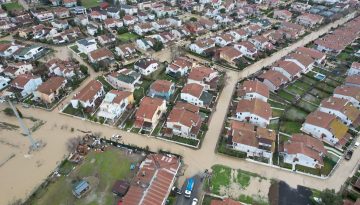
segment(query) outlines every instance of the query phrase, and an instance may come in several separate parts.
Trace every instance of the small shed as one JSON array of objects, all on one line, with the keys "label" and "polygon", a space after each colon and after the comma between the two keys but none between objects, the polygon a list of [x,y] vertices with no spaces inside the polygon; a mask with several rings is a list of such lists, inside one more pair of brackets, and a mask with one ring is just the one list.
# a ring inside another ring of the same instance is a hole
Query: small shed
[{"label": "small shed", "polygon": [[75,197],[80,198],[90,189],[90,186],[88,182],[84,180],[82,180],[78,182],[74,185],[72,192],[73,193]]},{"label": "small shed", "polygon": [[129,182],[122,180],[117,180],[114,184],[112,188],[112,192],[118,196],[123,197],[127,192],[129,188],[130,184]]}]

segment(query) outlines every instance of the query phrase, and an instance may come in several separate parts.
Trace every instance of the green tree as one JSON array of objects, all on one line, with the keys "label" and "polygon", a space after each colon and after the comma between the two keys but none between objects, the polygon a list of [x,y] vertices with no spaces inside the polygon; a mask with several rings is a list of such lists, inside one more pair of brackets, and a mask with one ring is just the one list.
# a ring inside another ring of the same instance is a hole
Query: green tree
[{"label": "green tree", "polygon": [[333,189],[326,189],[320,193],[320,197],[321,201],[320,204],[323,205],[342,205],[342,198],[340,194],[335,192],[335,190]]},{"label": "green tree", "polygon": [[192,17],[191,16],[190,21],[194,22],[198,20],[197,19],[196,17]]},{"label": "green tree", "polygon": [[84,75],[88,75],[88,67],[84,65],[80,65],[80,70]]},{"label": "green tree", "polygon": [[4,115],[11,116],[15,116],[15,115],[12,109],[10,108],[6,108],[2,111],[6,114]]},{"label": "green tree", "polygon": [[218,11],[223,14],[227,12],[226,11],[225,8],[223,8]]},{"label": "green tree", "polygon": [[153,46],[153,49],[156,51],[161,51],[159,50],[163,49],[164,46],[162,42],[158,40],[155,40],[155,42]]},{"label": "green tree", "polygon": [[119,16],[121,17],[119,18],[123,18],[125,15],[125,11],[124,10],[120,10]]}]

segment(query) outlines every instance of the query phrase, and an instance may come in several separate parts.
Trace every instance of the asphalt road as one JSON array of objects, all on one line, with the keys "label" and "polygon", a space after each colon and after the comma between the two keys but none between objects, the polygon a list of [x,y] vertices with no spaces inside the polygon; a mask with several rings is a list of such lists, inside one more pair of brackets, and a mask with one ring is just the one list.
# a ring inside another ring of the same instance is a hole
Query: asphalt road
[{"label": "asphalt road", "polygon": [[[200,175],[195,175],[193,177],[195,181],[194,187],[190,198],[186,198],[184,195],[187,183],[184,183],[182,187],[181,186],[182,194],[177,196],[176,200],[175,205],[191,205],[194,198],[196,198],[199,200],[201,199],[203,182],[202,183]],[[198,204],[200,204],[199,202]]]}]

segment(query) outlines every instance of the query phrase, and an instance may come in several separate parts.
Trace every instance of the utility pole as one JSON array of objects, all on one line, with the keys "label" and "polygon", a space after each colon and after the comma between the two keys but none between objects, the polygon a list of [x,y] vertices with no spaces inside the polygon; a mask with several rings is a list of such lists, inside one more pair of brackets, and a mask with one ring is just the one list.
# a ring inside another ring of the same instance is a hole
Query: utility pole
[{"label": "utility pole", "polygon": [[30,131],[25,125],[23,122],[23,121],[19,115],[18,111],[17,110],[13,104],[12,103],[10,99],[7,100],[16,117],[17,118],[21,128],[22,128],[23,132],[23,134],[27,136],[31,144],[31,148],[35,150],[35,149],[39,148],[38,143],[33,139]]}]

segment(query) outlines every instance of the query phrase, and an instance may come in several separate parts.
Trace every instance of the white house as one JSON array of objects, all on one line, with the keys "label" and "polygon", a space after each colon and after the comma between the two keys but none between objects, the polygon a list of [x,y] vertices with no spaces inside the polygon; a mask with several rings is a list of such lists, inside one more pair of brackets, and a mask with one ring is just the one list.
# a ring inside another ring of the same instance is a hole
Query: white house
[{"label": "white house", "polygon": [[141,129],[150,131],[150,132],[155,128],[163,114],[165,113],[167,108],[166,104],[166,100],[159,98],[144,97],[141,101],[138,109],[135,114],[135,118],[134,127],[141,128]]},{"label": "white house", "polygon": [[155,29],[151,23],[147,22],[143,22],[143,23],[136,24],[133,29],[134,29],[134,32],[139,35],[143,35],[144,34],[155,30]]},{"label": "white house", "polygon": [[126,69],[122,69],[116,72],[112,72],[108,75],[106,77],[107,82],[108,82],[115,88],[120,90],[132,92],[135,90],[135,85],[140,82],[139,81],[141,77],[141,74],[133,70]]},{"label": "white house", "polygon": [[9,78],[5,78],[7,77],[0,76],[0,90],[1,90],[8,86],[10,81],[12,80]]},{"label": "white house", "polygon": [[190,43],[189,49],[194,52],[200,54],[204,54],[206,50],[210,49],[215,47],[215,40],[208,38],[209,39],[205,39],[199,40],[191,44]]},{"label": "white house", "polygon": [[79,67],[79,65],[74,63],[74,62],[69,61],[65,61],[57,58],[54,58],[47,62],[45,65],[51,74],[56,74],[54,75],[61,76],[67,78],[67,79],[72,78],[76,75],[76,71]]},{"label": "white house", "polygon": [[234,48],[238,50],[244,54],[245,56],[250,58],[253,59],[255,58],[258,52],[256,47],[251,43],[248,41],[241,41],[243,42],[236,43],[234,46]]},{"label": "white house", "polygon": [[95,38],[85,38],[87,39],[83,39],[76,41],[76,46],[77,46],[79,51],[82,53],[86,54],[86,55],[95,50],[98,48],[97,45]]},{"label": "white house", "polygon": [[191,70],[188,76],[187,83],[196,83],[202,85],[206,90],[215,89],[216,89],[216,82],[218,78],[219,74],[217,71],[209,67],[203,66],[199,66],[192,69]]},{"label": "white house", "polygon": [[9,65],[5,68],[3,72],[4,74],[5,75],[11,78],[14,78],[19,75],[29,73],[33,70],[33,67],[31,63],[21,62],[17,62],[19,63],[16,63]]},{"label": "white house", "polygon": [[106,95],[99,108],[99,110],[97,114],[99,117],[103,117],[107,119],[114,120],[121,116],[127,108],[130,103],[131,105],[134,101],[132,92],[125,91],[111,90]]},{"label": "white house", "polygon": [[123,18],[124,25],[128,26],[130,25],[134,25],[137,21],[138,23],[138,18],[134,16],[129,15],[125,15]]},{"label": "white house", "polygon": [[20,45],[17,45],[13,43],[3,43],[5,44],[0,44],[0,57],[4,57],[7,58],[12,56],[20,47]]},{"label": "white house", "polygon": [[134,65],[134,69],[140,72],[142,75],[147,76],[149,75],[158,69],[159,69],[159,64],[156,60],[148,58],[144,58],[146,59],[141,59],[137,61]]},{"label": "white house", "polygon": [[275,147],[276,133],[273,131],[265,128],[259,127],[255,128],[255,126],[251,124],[232,120],[231,122],[230,129],[228,132],[228,139],[231,143],[233,149],[246,153],[248,158],[253,156],[258,157],[263,157],[269,159],[271,162],[272,154],[274,151]]},{"label": "white house", "polygon": [[293,81],[292,80],[300,77],[301,76],[302,68],[295,63],[291,61],[285,61],[279,60],[281,61],[277,61],[275,65],[271,68],[274,70],[279,72],[289,79],[287,80],[291,81]]},{"label": "white house", "polygon": [[302,72],[305,73],[306,73],[312,70],[315,62],[315,60],[308,56],[304,54],[294,53],[292,53],[285,57],[285,61],[290,61],[295,63],[302,68]]},{"label": "white house", "polygon": [[284,162],[294,165],[299,165],[308,167],[313,168],[319,168],[323,167],[324,163],[323,162],[323,158],[327,152],[323,144],[320,140],[304,134],[293,134],[289,141],[284,143],[284,149],[283,153],[284,157]]},{"label": "white house", "polygon": [[337,98],[345,99],[352,103],[356,108],[360,109],[360,90],[358,87],[354,86],[350,86],[342,85],[343,86],[338,86],[334,91],[334,92],[333,96]]},{"label": "white house", "polygon": [[210,93],[206,92],[204,86],[201,85],[196,83],[187,83],[183,88],[181,92],[180,98],[184,101],[197,106],[201,107],[205,107],[209,106],[211,102],[213,97]]},{"label": "white house", "polygon": [[13,58],[17,60],[33,60],[43,52],[44,52],[44,48],[43,46],[35,45],[30,45],[30,46],[18,49],[15,53],[14,52]]},{"label": "white house", "polygon": [[247,32],[243,29],[239,28],[241,29],[231,30],[229,33],[233,36],[235,41],[244,41],[246,40],[248,36]]},{"label": "white house", "polygon": [[353,62],[350,68],[347,72],[348,77],[349,76],[356,75],[360,75],[360,63],[358,62]]},{"label": "white house", "polygon": [[202,124],[201,116],[199,114],[199,108],[196,106],[188,103],[178,102],[176,104],[169,114],[167,118],[166,124],[166,128],[170,129],[173,134],[176,135],[183,137],[190,138],[196,138],[198,134]]},{"label": "white house", "polygon": [[270,119],[272,115],[272,110],[270,106],[268,103],[261,100],[255,98],[255,99],[250,100],[242,99],[238,102],[236,110],[235,119],[240,121],[247,122],[254,124],[261,127],[265,127],[270,123]]},{"label": "white house", "polygon": [[282,86],[289,82],[288,78],[281,73],[277,71],[273,70],[268,70],[260,75],[258,79],[262,79],[262,82],[268,87],[270,91],[274,91],[273,92],[277,90]]},{"label": "white house", "polygon": [[234,42],[235,42],[235,38],[230,34],[229,33],[225,33],[215,37],[215,44],[221,47],[223,47],[228,45]]},{"label": "white house", "polygon": [[242,85],[238,88],[237,93],[237,94],[240,98],[248,100],[257,99],[267,102],[268,99],[270,94],[268,87],[263,83],[257,80],[247,80],[242,83]]},{"label": "white house", "polygon": [[192,67],[193,63],[189,59],[182,57],[177,57],[172,63],[168,65],[166,69],[166,73],[172,76],[185,76]]},{"label": "white house", "polygon": [[312,136],[324,141],[333,146],[340,145],[345,145],[347,141],[347,135],[348,127],[344,124],[334,115],[319,111],[316,111],[311,113],[307,116],[305,121],[302,126],[301,130],[306,133],[312,135]]},{"label": "white house", "polygon": [[[360,110],[359,110],[352,105],[348,100],[339,98],[330,97],[323,100],[322,101],[319,107],[319,111],[327,113],[332,114],[338,117],[341,121],[347,125],[352,125],[356,128],[360,122]],[[352,124],[355,122],[357,124]]]},{"label": "white house", "polygon": [[116,46],[115,49],[116,54],[119,56],[127,58],[132,56],[133,55],[137,53],[137,50],[134,44],[132,43],[127,43],[129,44],[124,44]]},{"label": "white house", "polygon": [[42,79],[39,77],[35,76],[31,74],[22,74],[18,76],[11,82],[11,87],[15,88],[20,90],[20,93],[22,97],[28,96],[29,95],[33,93],[38,87],[38,86],[42,84]]},{"label": "white house", "polygon": [[146,50],[145,51],[151,48],[151,46],[152,48],[155,42],[155,40],[151,38],[145,38],[143,39],[137,39],[136,42],[137,47],[142,50]]},{"label": "white house", "polygon": [[71,102],[73,108],[78,108],[80,103],[83,108],[95,108],[98,103],[101,103],[97,100],[104,96],[105,92],[102,83],[96,80],[92,80],[83,88],[77,93],[73,96],[73,98]]}]

